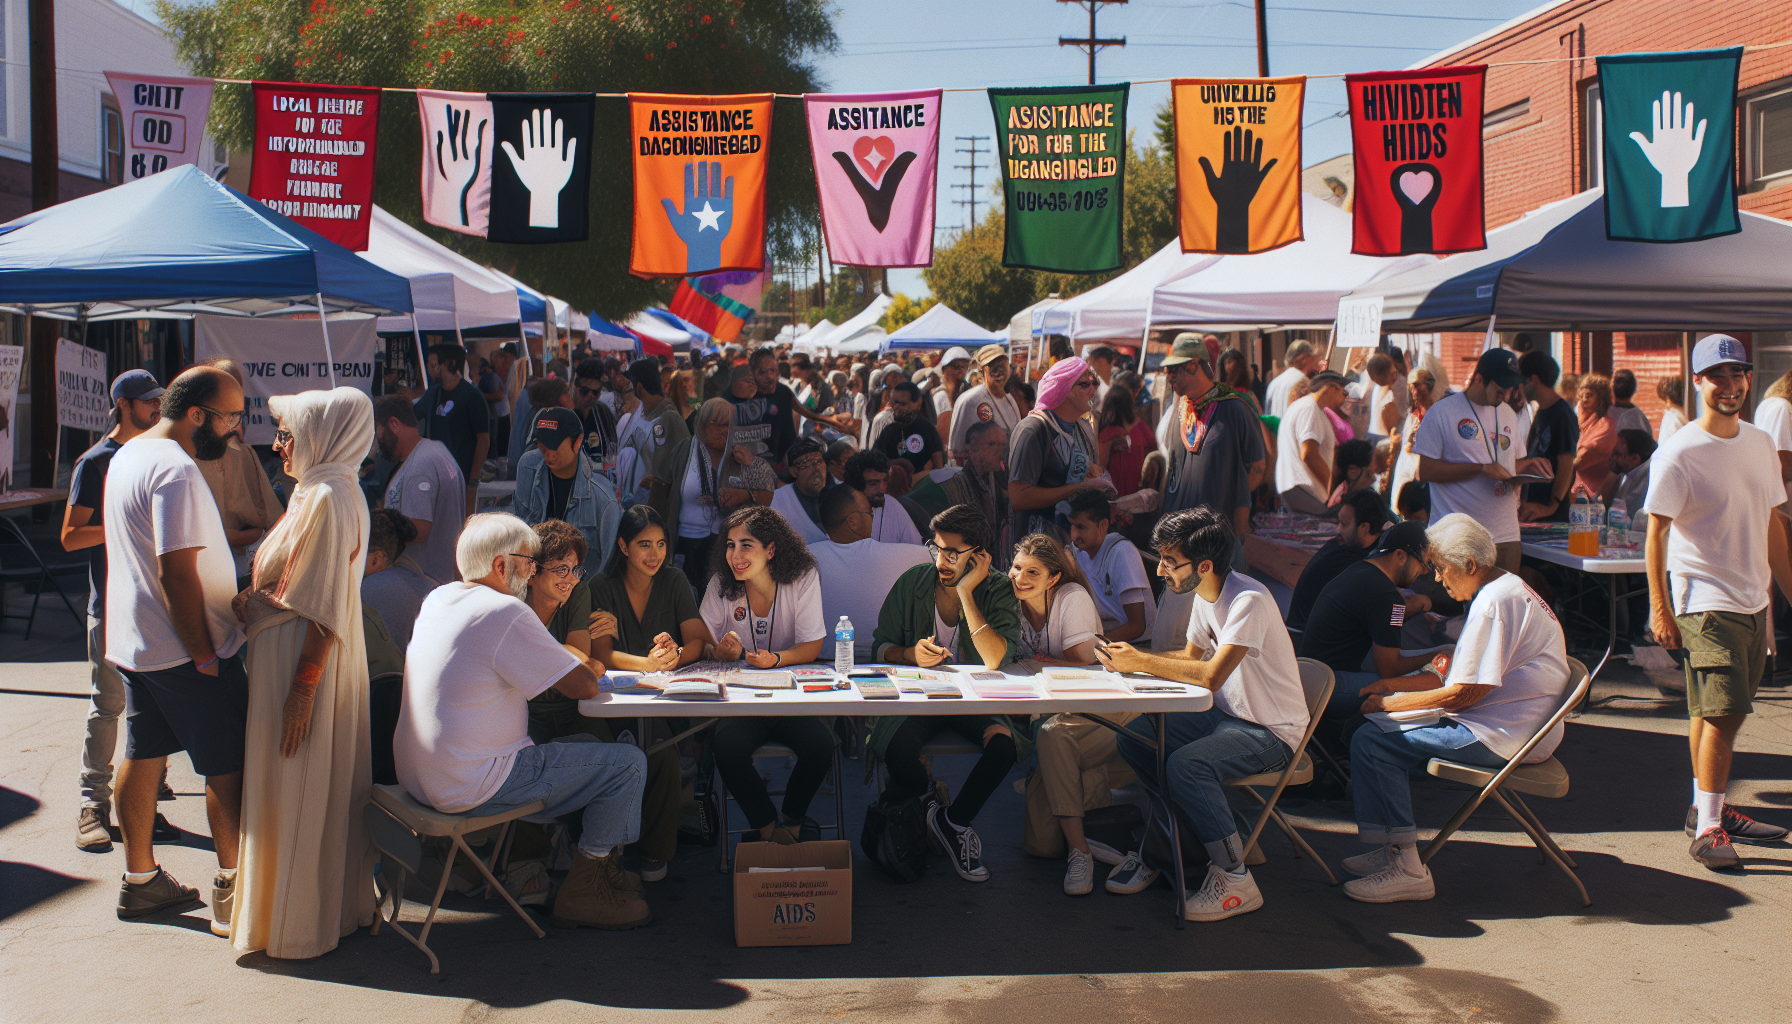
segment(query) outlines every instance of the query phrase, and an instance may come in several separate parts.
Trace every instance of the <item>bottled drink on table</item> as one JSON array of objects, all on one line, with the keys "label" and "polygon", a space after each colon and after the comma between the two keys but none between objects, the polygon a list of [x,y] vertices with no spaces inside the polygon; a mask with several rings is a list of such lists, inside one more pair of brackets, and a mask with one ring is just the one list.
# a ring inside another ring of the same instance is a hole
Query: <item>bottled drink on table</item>
[{"label": "bottled drink on table", "polygon": [[842,615],[837,622],[834,633],[835,641],[835,661],[834,670],[843,677],[854,668],[854,628],[848,616]]},{"label": "bottled drink on table", "polygon": [[[1603,509],[1595,503],[1584,489],[1579,489],[1576,494],[1570,513],[1568,545],[1568,553],[1582,557],[1598,557],[1600,553],[1600,532],[1603,525]],[[1597,508],[1598,516],[1594,516]]]}]

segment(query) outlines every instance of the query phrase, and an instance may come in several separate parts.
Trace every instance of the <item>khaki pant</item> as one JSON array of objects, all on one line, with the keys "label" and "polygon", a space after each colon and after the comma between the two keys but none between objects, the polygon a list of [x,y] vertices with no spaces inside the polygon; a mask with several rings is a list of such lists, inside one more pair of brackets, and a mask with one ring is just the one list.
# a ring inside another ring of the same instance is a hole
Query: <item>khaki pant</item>
[{"label": "khaki pant", "polygon": [[[1029,856],[1063,859],[1069,851],[1057,819],[1063,817],[1080,817],[1088,811],[1112,804],[1111,789],[1138,781],[1116,752],[1116,733],[1106,727],[1071,714],[1056,714],[1042,724],[1035,739],[1040,768],[1027,782],[1024,850]],[[1139,715],[1135,713],[1106,714],[1102,717],[1123,727]]]}]

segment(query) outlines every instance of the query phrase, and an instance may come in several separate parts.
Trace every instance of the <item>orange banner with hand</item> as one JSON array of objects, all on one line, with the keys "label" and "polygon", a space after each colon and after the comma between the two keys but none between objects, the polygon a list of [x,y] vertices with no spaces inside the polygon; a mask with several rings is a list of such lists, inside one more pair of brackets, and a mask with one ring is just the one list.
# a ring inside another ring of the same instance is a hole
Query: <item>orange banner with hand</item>
[{"label": "orange banner with hand", "polygon": [[1302,116],[1306,76],[1268,79],[1175,79],[1172,88],[1180,238],[1184,253],[1252,253],[1270,250],[1303,239],[1300,192]]},{"label": "orange banner with hand", "polygon": [[713,96],[630,93],[635,205],[630,273],[643,277],[703,275],[723,271],[764,269],[764,197],[768,160],[772,93]]}]

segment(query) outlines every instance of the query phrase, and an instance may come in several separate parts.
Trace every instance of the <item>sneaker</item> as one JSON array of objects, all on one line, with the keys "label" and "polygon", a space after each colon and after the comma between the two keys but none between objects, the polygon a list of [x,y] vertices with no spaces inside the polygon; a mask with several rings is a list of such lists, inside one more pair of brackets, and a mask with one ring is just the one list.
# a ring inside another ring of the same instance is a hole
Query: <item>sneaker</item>
[{"label": "sneaker", "polygon": [[[1745,843],[1769,843],[1785,840],[1789,834],[1788,829],[1759,822],[1726,803],[1722,807],[1721,826],[1732,842]],[[1689,808],[1685,824],[1685,834],[1696,839],[1697,808]]]},{"label": "sneaker", "polygon": [[669,872],[669,861],[642,858],[639,876],[643,882],[656,882],[664,880]]},{"label": "sneaker", "polygon": [[221,873],[214,877],[211,906],[213,911],[212,934],[228,939],[231,935],[235,877],[227,878]]},{"label": "sneaker", "polygon": [[1085,896],[1093,891],[1093,862],[1089,853],[1073,849],[1069,853],[1063,884],[1064,893],[1071,896]]},{"label": "sneaker", "polygon": [[988,881],[990,874],[981,863],[981,840],[972,828],[955,824],[948,819],[946,808],[936,802],[931,807],[928,817],[929,829],[937,843],[944,849],[959,877],[967,881],[976,882]]},{"label": "sneaker", "polygon": [[1435,897],[1434,881],[1427,867],[1421,865],[1421,875],[1411,875],[1399,863],[1391,863],[1386,867],[1371,875],[1346,882],[1344,888],[1346,895],[1361,902],[1382,903],[1429,900]]},{"label": "sneaker", "polygon": [[1185,893],[1183,914],[1187,921],[1212,922],[1260,909],[1263,905],[1263,899],[1253,877],[1247,869],[1241,875],[1235,875],[1216,865],[1210,865],[1206,880],[1199,891]]},{"label": "sneaker", "polygon": [[1709,870],[1726,870],[1741,868],[1741,862],[1732,845],[1730,837],[1723,827],[1711,827],[1695,839],[1690,848],[1690,855]]},{"label": "sneaker", "polygon": [[105,809],[98,807],[83,807],[79,812],[77,824],[77,848],[85,852],[94,853],[105,853],[110,851],[113,846]]},{"label": "sneaker", "polygon": [[1368,852],[1346,858],[1341,862],[1343,868],[1351,874],[1359,876],[1369,876],[1384,870],[1394,863],[1395,847],[1391,844],[1384,844],[1373,848]]},{"label": "sneaker", "polygon": [[1116,866],[1124,862],[1126,854],[1116,848],[1092,839],[1085,839],[1091,855],[1095,862],[1112,866]]},{"label": "sneaker", "polygon": [[122,920],[130,920],[144,917],[172,907],[183,906],[199,902],[199,895],[196,889],[182,885],[165,870],[158,868],[156,875],[144,883],[122,882],[116,915]]},{"label": "sneaker", "polygon": [[1159,871],[1144,864],[1139,852],[1130,852],[1123,859],[1110,873],[1105,883],[1106,891],[1118,894],[1135,894],[1149,887],[1159,877]]},{"label": "sneaker", "polygon": [[155,817],[152,833],[152,843],[176,843],[182,841],[185,835],[184,831],[174,825],[158,812]]},{"label": "sneaker", "polygon": [[575,856],[573,865],[554,900],[549,922],[561,928],[592,927],[609,930],[627,930],[650,924],[652,913],[640,894],[627,888],[619,849],[602,858],[593,858],[582,855]]}]

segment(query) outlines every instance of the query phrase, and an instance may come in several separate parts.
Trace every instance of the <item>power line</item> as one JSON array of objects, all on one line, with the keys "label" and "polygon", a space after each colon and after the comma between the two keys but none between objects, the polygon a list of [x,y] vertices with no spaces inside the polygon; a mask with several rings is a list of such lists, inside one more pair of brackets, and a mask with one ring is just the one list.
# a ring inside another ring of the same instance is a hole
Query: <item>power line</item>
[{"label": "power line", "polygon": [[1129,0],[1057,0],[1061,3],[1076,3],[1086,8],[1089,15],[1088,36],[1084,38],[1060,37],[1058,41],[1059,46],[1074,46],[1086,52],[1088,61],[1088,85],[1096,84],[1096,61],[1098,52],[1104,48],[1113,47],[1124,48],[1127,44],[1125,37],[1105,38],[1098,37],[1096,22],[1098,10],[1105,4],[1126,4]]},{"label": "power line", "polygon": [[956,148],[954,152],[969,155],[970,162],[966,165],[954,165],[954,169],[969,171],[969,184],[955,184],[950,187],[957,189],[968,189],[969,200],[952,200],[955,205],[968,206],[970,215],[966,230],[968,234],[977,225],[976,208],[979,204],[987,205],[987,201],[980,199],[976,178],[978,170],[986,166],[978,163],[977,158],[980,152],[987,155],[990,151],[978,149],[978,142],[990,140],[988,136],[957,136],[955,140],[970,142],[969,148]]}]

